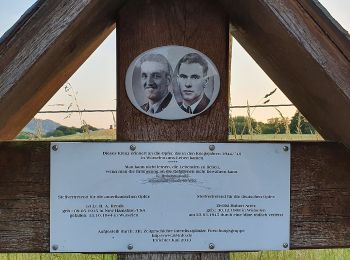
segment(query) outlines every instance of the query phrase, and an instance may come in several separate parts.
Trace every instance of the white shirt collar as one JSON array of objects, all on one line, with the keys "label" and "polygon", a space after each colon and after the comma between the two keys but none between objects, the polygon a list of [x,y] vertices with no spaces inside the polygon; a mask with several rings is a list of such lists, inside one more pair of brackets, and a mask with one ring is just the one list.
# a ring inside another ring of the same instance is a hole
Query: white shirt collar
[{"label": "white shirt collar", "polygon": [[[191,105],[190,106],[192,112],[193,114],[193,112],[203,98],[204,94],[204,91],[201,95],[201,96],[198,101]],[[186,110],[188,106],[183,102],[183,105]]]},{"label": "white shirt collar", "polygon": [[157,102],[152,105],[149,103],[148,102],[149,106],[148,112],[150,112],[153,107],[154,114],[155,112],[156,114],[156,112],[159,108],[161,104],[164,100],[169,94],[169,93],[168,91],[167,95],[164,96],[161,100]]}]

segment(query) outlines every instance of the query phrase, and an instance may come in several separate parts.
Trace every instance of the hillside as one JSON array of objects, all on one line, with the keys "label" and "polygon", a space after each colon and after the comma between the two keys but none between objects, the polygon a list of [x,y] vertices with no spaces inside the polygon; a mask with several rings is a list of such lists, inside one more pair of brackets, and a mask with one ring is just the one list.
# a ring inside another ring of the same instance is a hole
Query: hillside
[{"label": "hillside", "polygon": [[44,120],[40,119],[36,119],[34,118],[27,124],[21,132],[34,133],[36,133],[40,131],[43,134],[45,134],[49,132],[53,131],[58,127],[62,125],[54,121],[47,119]]}]

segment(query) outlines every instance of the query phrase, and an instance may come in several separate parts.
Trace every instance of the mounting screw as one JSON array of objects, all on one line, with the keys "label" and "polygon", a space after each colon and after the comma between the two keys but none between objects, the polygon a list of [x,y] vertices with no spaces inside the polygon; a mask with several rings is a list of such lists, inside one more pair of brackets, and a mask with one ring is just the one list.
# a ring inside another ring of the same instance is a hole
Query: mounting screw
[{"label": "mounting screw", "polygon": [[58,151],[58,145],[53,145],[52,148],[53,151]]},{"label": "mounting screw", "polygon": [[215,248],[215,244],[214,243],[210,243],[209,245],[209,249],[214,249]]},{"label": "mounting screw", "polygon": [[129,249],[127,250],[132,250],[133,249],[133,245],[131,244],[129,244],[127,248]]},{"label": "mounting screw", "polygon": [[130,149],[131,151],[135,151],[136,150],[136,146],[134,145],[130,145]]},{"label": "mounting screw", "polygon": [[52,248],[54,251],[58,250],[59,246],[55,244],[53,246],[52,244]]},{"label": "mounting screw", "polygon": [[289,149],[289,147],[288,146],[284,146],[283,149],[283,151],[287,152]]},{"label": "mounting screw", "polygon": [[283,248],[288,248],[288,243],[284,243],[283,246]]},{"label": "mounting screw", "polygon": [[209,148],[210,151],[214,151],[215,149],[215,145],[210,145]]}]

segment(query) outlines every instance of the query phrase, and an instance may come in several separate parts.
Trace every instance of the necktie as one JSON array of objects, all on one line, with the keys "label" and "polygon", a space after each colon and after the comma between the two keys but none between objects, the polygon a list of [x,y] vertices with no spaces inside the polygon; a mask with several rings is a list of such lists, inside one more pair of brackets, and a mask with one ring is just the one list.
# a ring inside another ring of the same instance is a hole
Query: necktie
[{"label": "necktie", "polygon": [[188,106],[186,110],[186,112],[192,114],[192,110],[190,106]]},{"label": "necktie", "polygon": [[155,113],[153,106],[150,110],[150,113],[153,114],[154,114],[154,111]]}]

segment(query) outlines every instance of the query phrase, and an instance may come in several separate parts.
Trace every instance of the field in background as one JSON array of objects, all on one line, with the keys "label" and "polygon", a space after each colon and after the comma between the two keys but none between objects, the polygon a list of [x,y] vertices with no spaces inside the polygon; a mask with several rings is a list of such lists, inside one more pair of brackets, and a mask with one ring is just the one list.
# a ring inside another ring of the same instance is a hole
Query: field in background
[{"label": "field in background", "polygon": [[229,140],[232,141],[241,141],[239,140],[248,141],[324,141],[324,139],[318,134],[255,134],[251,135],[247,134],[249,135],[239,135],[233,136],[235,135],[229,135]]},{"label": "field in background", "polygon": [[[229,141],[323,141],[323,138],[318,134],[255,134],[251,135],[247,134],[248,135],[229,135]],[[77,134],[58,137],[45,138],[41,138],[40,140],[47,141],[56,141],[73,140],[71,141],[78,140],[116,140],[116,129],[103,129],[105,130],[90,131],[87,133],[79,133]]]},{"label": "field in background", "polygon": [[[335,260],[350,259],[350,249],[324,249],[320,250],[296,250],[276,252],[277,251],[253,252],[249,252],[230,253],[230,260],[242,260],[240,259],[249,260],[286,260],[284,259],[293,260]],[[68,260],[74,259],[75,260],[117,260],[118,258],[116,254],[0,254],[0,260]]]},{"label": "field in background", "polygon": [[58,137],[42,138],[39,140],[48,141],[61,141],[66,140],[64,141],[71,140],[71,141],[78,140],[116,140],[116,130],[114,129],[102,129],[104,130],[91,131],[83,133],[78,133],[73,135],[69,135]]}]

